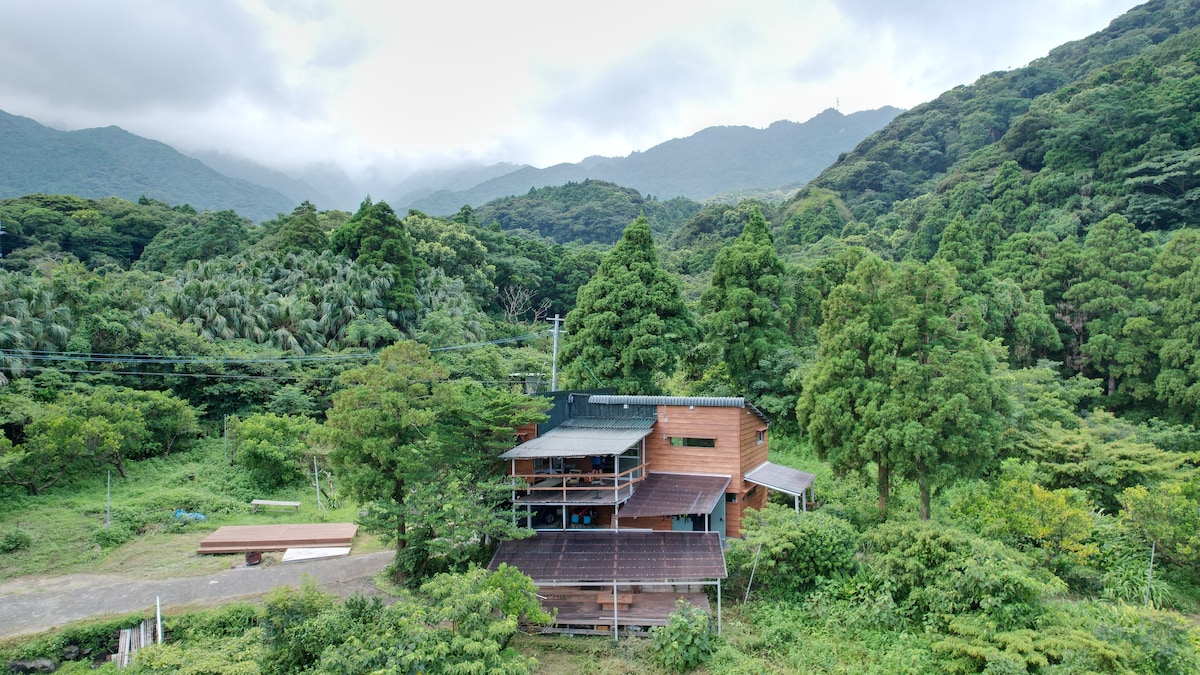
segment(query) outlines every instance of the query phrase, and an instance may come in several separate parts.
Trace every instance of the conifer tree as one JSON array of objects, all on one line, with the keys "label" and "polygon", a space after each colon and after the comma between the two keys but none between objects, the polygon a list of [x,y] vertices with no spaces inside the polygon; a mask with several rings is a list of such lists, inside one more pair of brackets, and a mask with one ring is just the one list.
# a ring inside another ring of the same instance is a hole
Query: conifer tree
[{"label": "conifer tree", "polygon": [[579,290],[575,307],[568,313],[565,323],[567,334],[562,350],[564,380],[568,385],[614,387],[622,394],[658,394],[661,390],[660,379],[675,372],[681,358],[697,340],[697,330],[691,314],[682,299],[681,282],[660,267],[647,218],[640,216],[626,228],[621,239],[603,259],[595,276]]},{"label": "conifer tree", "polygon": [[759,379],[763,362],[787,343],[785,328],[789,309],[784,298],[785,266],[775,250],[773,239],[760,209],[756,205],[751,212],[749,221],[738,238],[719,252],[715,260],[712,278],[701,299],[702,323],[705,341],[717,352],[729,381],[747,394],[752,393],[752,383]]}]

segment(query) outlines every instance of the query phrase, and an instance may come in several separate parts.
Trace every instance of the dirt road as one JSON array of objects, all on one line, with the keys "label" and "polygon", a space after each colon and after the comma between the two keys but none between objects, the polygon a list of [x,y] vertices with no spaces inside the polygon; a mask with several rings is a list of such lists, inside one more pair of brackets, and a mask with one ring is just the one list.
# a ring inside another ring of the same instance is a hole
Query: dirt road
[{"label": "dirt road", "polygon": [[94,575],[71,575],[53,578],[19,579],[0,583],[0,637],[37,633],[77,620],[95,616],[124,614],[142,610],[154,611],[156,597],[160,599],[163,609],[189,605],[215,604],[237,598],[263,594],[279,586],[299,586],[304,575],[312,576],[322,588],[345,596],[357,589],[368,594],[375,589],[372,578],[388,565],[395,555],[394,550],[328,560],[254,567],[239,567],[207,576],[156,580]]}]

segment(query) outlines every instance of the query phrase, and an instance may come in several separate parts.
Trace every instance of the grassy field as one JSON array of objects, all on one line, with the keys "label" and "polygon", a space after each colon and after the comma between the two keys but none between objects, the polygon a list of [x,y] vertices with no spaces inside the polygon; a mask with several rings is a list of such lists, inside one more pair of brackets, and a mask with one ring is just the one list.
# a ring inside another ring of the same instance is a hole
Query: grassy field
[{"label": "grassy field", "polygon": [[[106,470],[97,470],[94,474],[77,476],[42,495],[28,496],[10,489],[0,497],[0,537],[19,531],[29,535],[29,547],[0,555],[0,581],[27,576],[51,576],[75,573],[132,575],[155,578],[201,575],[224,569],[242,561],[241,555],[196,555],[200,539],[222,525],[329,522],[354,522],[355,508],[348,500],[338,508],[318,511],[314,488],[305,485],[266,494],[249,483],[243,472],[229,466],[220,439],[207,439],[188,452],[129,464],[127,479],[112,473],[111,520],[106,529]],[[250,500],[256,498],[300,501],[300,511],[282,510],[251,512]],[[355,543],[355,553],[381,549],[376,538],[360,534]],[[174,517],[177,509],[206,515],[206,521],[184,523]]]}]

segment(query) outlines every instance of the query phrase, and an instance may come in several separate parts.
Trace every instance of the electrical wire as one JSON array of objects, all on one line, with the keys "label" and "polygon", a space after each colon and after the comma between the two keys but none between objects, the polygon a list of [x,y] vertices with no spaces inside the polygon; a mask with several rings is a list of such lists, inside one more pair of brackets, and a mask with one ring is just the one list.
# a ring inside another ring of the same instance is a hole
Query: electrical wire
[{"label": "electrical wire", "polygon": [[[42,350],[0,350],[0,359],[14,359],[24,361],[140,365],[176,365],[231,366],[261,364],[319,364],[374,359],[379,355],[378,350],[364,353],[266,357],[219,357],[196,355],[111,354],[103,353],[57,352]],[[134,370],[100,371],[28,365],[21,369],[27,371],[99,375],[103,374],[216,379],[240,379],[334,381],[335,377],[311,377],[291,374],[259,375],[227,373],[163,372]],[[467,349],[518,342],[541,337],[548,331],[540,331],[519,336],[430,349],[431,352]]]}]

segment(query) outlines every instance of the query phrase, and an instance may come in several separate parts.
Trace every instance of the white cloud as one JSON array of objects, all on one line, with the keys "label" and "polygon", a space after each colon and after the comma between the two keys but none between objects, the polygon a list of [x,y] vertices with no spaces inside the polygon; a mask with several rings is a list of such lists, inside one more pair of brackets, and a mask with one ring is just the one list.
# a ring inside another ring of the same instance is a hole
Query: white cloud
[{"label": "white cloud", "polygon": [[1133,5],[1134,0],[1020,0],[992,5],[945,0],[896,3],[889,0],[615,1],[592,5],[545,0],[517,3],[472,2],[402,3],[368,0],[121,0],[88,2],[0,0],[0,109],[66,128],[114,125],[188,149],[217,149],[278,166],[334,161],[359,172],[400,171],[422,164],[470,158],[550,164],[596,154],[620,155],[721,123],[765,126],[778,119],[804,120],[837,103],[844,112],[890,105],[910,107],[993,70],[1020,66],[1062,42],[1087,36]]}]

